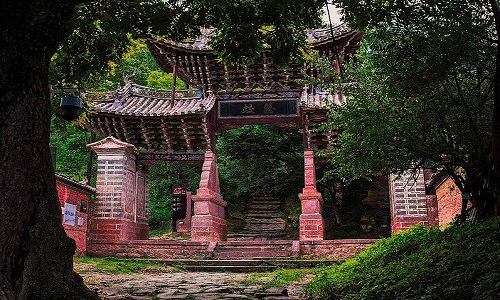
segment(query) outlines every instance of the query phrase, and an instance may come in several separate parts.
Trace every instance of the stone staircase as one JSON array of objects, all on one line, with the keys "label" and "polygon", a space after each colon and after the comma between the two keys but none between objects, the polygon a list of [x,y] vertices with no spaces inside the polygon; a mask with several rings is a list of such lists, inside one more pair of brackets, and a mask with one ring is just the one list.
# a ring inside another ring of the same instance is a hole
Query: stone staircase
[{"label": "stone staircase", "polygon": [[166,266],[173,266],[187,271],[196,272],[226,272],[243,273],[266,272],[270,272],[279,269],[285,269],[312,268],[322,266],[328,266],[340,264],[342,260],[309,259],[303,260],[284,258],[277,258],[273,259],[256,259],[222,260],[213,259],[209,260],[189,259],[159,259],[153,260]]},{"label": "stone staircase", "polygon": [[229,232],[228,235],[228,241],[255,241],[276,240],[285,239],[287,235],[286,228],[286,222],[282,217],[280,206],[280,199],[274,196],[263,194],[258,194],[251,197],[245,217],[245,225],[242,231],[237,233]]},{"label": "stone staircase", "polygon": [[271,259],[297,257],[299,254],[300,246],[292,241],[277,240],[271,241],[264,241],[261,240],[257,241],[230,241],[218,243],[214,250],[213,255],[213,259],[226,260],[251,259]]}]

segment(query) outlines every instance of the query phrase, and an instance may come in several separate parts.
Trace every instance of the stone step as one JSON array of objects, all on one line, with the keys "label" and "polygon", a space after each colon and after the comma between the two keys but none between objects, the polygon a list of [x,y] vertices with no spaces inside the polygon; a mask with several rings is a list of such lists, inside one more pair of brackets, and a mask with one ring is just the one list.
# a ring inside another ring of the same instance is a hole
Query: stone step
[{"label": "stone step", "polygon": [[257,204],[266,205],[272,205],[281,204],[281,203],[280,199],[264,200],[255,199],[251,199],[249,204],[253,204],[253,203]]},{"label": "stone step", "polygon": [[264,241],[262,242],[237,242],[218,245],[215,249],[213,256],[217,259],[234,259],[257,258],[277,258],[279,257],[284,258],[292,256],[292,242],[275,242],[271,243]]},{"label": "stone step", "polygon": [[259,251],[251,252],[232,250],[226,250],[222,251],[217,251],[213,254],[215,259],[262,259],[283,258],[292,257],[292,252],[285,250],[275,250]]},{"label": "stone step", "polygon": [[228,265],[216,266],[195,266],[187,265],[181,268],[184,270],[195,272],[222,272],[245,273],[271,272],[279,268],[278,266],[260,266],[256,265],[248,266]]},{"label": "stone step", "polygon": [[247,213],[280,213],[281,211],[282,210],[278,207],[270,208],[259,206],[255,206],[257,207],[250,207],[247,209]]},{"label": "stone step", "polygon": [[311,268],[315,267],[337,265],[343,262],[341,260],[325,259],[290,259],[286,258],[282,259],[240,259],[236,260],[230,259],[153,259],[155,260],[148,259],[148,261],[153,261],[166,266],[175,266],[182,269],[198,267],[211,267],[212,270],[216,270],[216,268],[229,267],[273,267],[285,269],[292,269]]},{"label": "stone step", "polygon": [[232,241],[237,240],[247,241],[258,240],[273,240],[286,237],[286,232],[260,232],[258,233],[234,233],[228,234],[227,239]]},{"label": "stone step", "polygon": [[251,199],[250,199],[252,203],[269,204],[279,204],[281,202],[279,198],[265,199],[259,199],[253,198]]},{"label": "stone step", "polygon": [[267,216],[271,215],[279,217],[280,215],[281,217],[281,211],[279,210],[247,210],[246,216],[250,215],[255,214],[262,216]]},{"label": "stone step", "polygon": [[284,231],[286,227],[286,221],[282,218],[281,203],[280,199],[272,195],[266,194],[256,194],[249,199],[245,217],[245,224],[242,231],[236,234],[232,234],[228,235],[228,239],[238,241],[260,241],[275,240],[284,238],[286,234]]},{"label": "stone step", "polygon": [[261,218],[262,217],[248,216],[248,214],[246,220],[251,221],[256,221],[265,223],[276,222],[284,222],[284,221],[281,217],[273,216],[264,216]]}]

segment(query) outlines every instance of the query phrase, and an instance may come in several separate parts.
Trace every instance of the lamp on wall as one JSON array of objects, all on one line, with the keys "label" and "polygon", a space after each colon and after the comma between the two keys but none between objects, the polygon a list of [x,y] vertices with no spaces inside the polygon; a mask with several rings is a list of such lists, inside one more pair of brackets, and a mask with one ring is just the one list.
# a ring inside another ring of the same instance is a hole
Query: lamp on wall
[{"label": "lamp on wall", "polygon": [[80,203],[80,212],[85,213],[87,212],[87,201],[85,200],[81,200]]}]

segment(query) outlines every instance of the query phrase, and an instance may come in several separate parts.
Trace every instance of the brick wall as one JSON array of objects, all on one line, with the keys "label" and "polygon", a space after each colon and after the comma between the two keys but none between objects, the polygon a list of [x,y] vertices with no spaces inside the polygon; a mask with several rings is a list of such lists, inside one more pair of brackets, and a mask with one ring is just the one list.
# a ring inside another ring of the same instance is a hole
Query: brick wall
[{"label": "brick wall", "polygon": [[392,231],[393,233],[408,229],[410,227],[417,224],[432,225],[429,215],[428,200],[426,196],[424,173],[420,172],[415,178],[411,174],[406,174],[397,179],[393,174],[389,176],[390,195],[391,203],[392,227]]},{"label": "brick wall", "polygon": [[[89,216],[90,196],[93,192],[93,188],[82,184],[65,177],[56,174],[56,185],[62,211],[61,221],[63,222],[63,226],[66,232],[66,234],[76,242],[76,255],[83,256],[87,254],[88,242],[88,237],[87,239]],[[77,207],[76,208],[74,222],[72,218],[67,218],[65,223],[65,207],[70,207],[66,204],[71,204]],[[83,212],[82,205],[82,200],[86,202],[87,210]]]},{"label": "brick wall", "polygon": [[313,241],[300,241],[300,255],[307,257],[327,258],[336,259],[344,259],[353,257],[361,252],[377,241],[373,239],[347,239],[343,240],[335,240]]},{"label": "brick wall", "polygon": [[439,214],[439,226],[444,227],[451,222],[452,222],[455,216],[460,213],[461,209],[461,194],[460,190],[456,186],[450,178],[449,178],[444,181],[436,188],[437,204]]},{"label": "brick wall", "polygon": [[91,252],[92,256],[103,257],[118,257],[165,258],[207,258],[212,256],[209,246],[210,242],[180,241],[154,240],[117,241],[96,240],[93,242]]},{"label": "brick wall", "polygon": [[[104,257],[110,256],[115,257],[133,257],[170,259],[175,258],[216,258],[221,255],[218,251],[222,248],[225,255],[234,259],[249,259],[252,255],[259,254],[265,257],[273,257],[269,254],[277,253],[288,254],[282,249],[288,249],[290,253],[288,257],[296,256],[297,257],[341,259],[351,258],[377,241],[370,239],[352,239],[350,240],[297,241],[260,241],[216,242],[177,241],[155,240],[115,241],[98,240],[93,242],[91,252],[92,256]],[[247,252],[250,256],[244,256]],[[292,254],[297,251],[296,255]]]},{"label": "brick wall", "polygon": [[132,145],[120,141],[112,137],[108,137],[98,142],[87,145],[97,153],[97,189],[95,205],[92,218],[91,233],[91,239],[131,240],[148,239],[148,209],[147,205],[148,191],[148,171],[146,167],[137,166],[136,161],[137,149]]}]

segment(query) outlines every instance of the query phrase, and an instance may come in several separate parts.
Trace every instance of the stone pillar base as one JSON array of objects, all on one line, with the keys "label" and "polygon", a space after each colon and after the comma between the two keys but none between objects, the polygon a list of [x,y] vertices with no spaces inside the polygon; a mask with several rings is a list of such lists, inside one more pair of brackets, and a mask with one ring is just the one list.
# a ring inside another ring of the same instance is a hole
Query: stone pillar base
[{"label": "stone pillar base", "polygon": [[196,241],[223,241],[227,240],[227,223],[225,219],[225,213],[224,209],[227,204],[220,195],[220,191],[215,154],[208,150],[205,154],[205,159],[202,170],[200,185],[196,195],[192,195],[192,199],[194,206],[194,214],[191,220],[191,240]]},{"label": "stone pillar base", "polygon": [[194,203],[194,214],[191,220],[191,240],[196,241],[225,241],[227,238],[227,222],[224,218],[224,209],[226,203],[219,194],[212,194],[210,191],[199,189],[200,195],[193,195],[192,200]]},{"label": "stone pillar base", "polygon": [[196,215],[192,217],[191,236],[191,240],[196,241],[225,241],[227,238],[227,220],[211,215]]},{"label": "stone pillar base", "polygon": [[321,214],[301,214],[299,219],[300,229],[300,241],[323,240],[324,238],[324,221]]},{"label": "stone pillar base", "polygon": [[314,240],[324,240],[324,221],[321,213],[322,195],[314,189],[304,189],[303,193],[298,195],[301,201],[302,207],[302,213],[299,219],[299,233],[301,241]]}]

